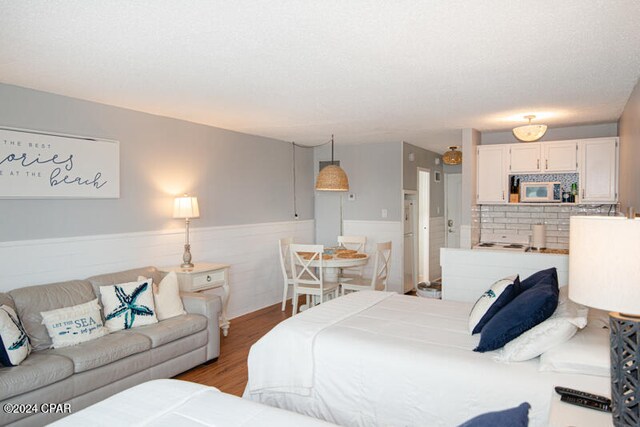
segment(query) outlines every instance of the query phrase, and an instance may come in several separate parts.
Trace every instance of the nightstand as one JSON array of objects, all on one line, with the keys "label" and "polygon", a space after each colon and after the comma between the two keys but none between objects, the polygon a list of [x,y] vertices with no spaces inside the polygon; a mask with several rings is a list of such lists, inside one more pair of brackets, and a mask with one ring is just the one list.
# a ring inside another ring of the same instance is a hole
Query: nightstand
[{"label": "nightstand", "polygon": [[613,427],[613,423],[612,414],[582,407],[566,403],[560,400],[560,395],[553,391],[553,395],[551,405],[548,425],[551,427]]},{"label": "nightstand", "polygon": [[220,326],[225,337],[228,335],[228,331],[230,326],[230,322],[227,317],[227,308],[230,288],[229,287],[228,273],[230,266],[225,264],[201,263],[195,265],[193,269],[184,269],[180,267],[161,268],[160,271],[169,272],[173,271],[177,274],[180,290],[187,292],[196,292],[219,288],[223,289],[222,306],[222,312],[220,316]]}]

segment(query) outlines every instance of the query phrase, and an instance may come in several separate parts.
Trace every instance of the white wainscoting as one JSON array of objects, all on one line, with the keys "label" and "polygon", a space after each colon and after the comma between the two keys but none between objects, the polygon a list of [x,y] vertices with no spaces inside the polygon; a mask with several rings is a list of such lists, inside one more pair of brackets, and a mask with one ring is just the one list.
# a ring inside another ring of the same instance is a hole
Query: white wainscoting
[{"label": "white wainscoting", "polygon": [[343,223],[343,231],[344,235],[363,235],[367,237],[367,246],[366,251],[371,255],[371,259],[365,269],[365,276],[371,278],[373,266],[373,255],[375,252],[375,244],[379,242],[391,241],[392,245],[391,266],[388,281],[388,290],[402,293],[403,261],[403,224],[398,221],[369,221],[345,220]]},{"label": "white wainscoting", "polygon": [[[8,242],[0,242],[0,292],[26,286],[75,279],[81,279],[94,275],[150,265],[161,267],[175,265],[181,263],[184,240],[184,229],[171,230]],[[279,302],[282,297],[282,279],[279,263],[277,239],[292,235],[297,242],[310,243],[314,242],[314,220],[306,220],[200,228],[191,228],[191,243],[194,262],[214,262],[230,264],[230,285],[229,316],[233,318]]]},{"label": "white wainscoting", "polygon": [[431,217],[430,220],[429,238],[430,242],[429,258],[429,280],[434,280],[441,277],[440,256],[440,249],[445,246],[445,220],[443,215],[439,217]]},{"label": "white wainscoting", "polygon": [[441,253],[443,300],[474,302],[497,280],[512,275],[519,274],[521,280],[538,271],[553,267],[557,269],[559,285],[564,287],[568,282],[568,255],[531,253],[502,251],[448,248],[442,248]]}]

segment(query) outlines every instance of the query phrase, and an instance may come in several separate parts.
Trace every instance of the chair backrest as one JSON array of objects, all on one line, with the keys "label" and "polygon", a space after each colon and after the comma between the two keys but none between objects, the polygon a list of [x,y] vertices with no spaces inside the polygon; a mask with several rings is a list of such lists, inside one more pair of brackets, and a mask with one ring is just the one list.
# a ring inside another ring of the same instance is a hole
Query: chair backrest
[{"label": "chair backrest", "polygon": [[364,252],[366,244],[366,236],[338,236],[338,244],[340,244],[347,249],[357,250],[359,252]]},{"label": "chair backrest", "polygon": [[292,277],[290,266],[289,246],[293,243],[293,237],[287,237],[285,238],[279,239],[278,243],[279,245],[279,255],[281,268],[284,279],[291,279]]},{"label": "chair backrest", "polygon": [[387,280],[389,273],[389,269],[391,257],[391,253],[392,245],[391,241],[376,244],[376,251],[374,261],[374,267],[371,282],[371,289],[376,290],[381,284],[385,292],[387,289]]},{"label": "chair backrest", "polygon": [[[324,245],[289,244],[292,277],[294,285],[296,288],[301,284],[319,285],[322,290],[323,285],[323,260],[322,255],[324,251]],[[309,256],[300,255],[305,252]],[[315,262],[318,263],[314,266],[310,265]]]}]

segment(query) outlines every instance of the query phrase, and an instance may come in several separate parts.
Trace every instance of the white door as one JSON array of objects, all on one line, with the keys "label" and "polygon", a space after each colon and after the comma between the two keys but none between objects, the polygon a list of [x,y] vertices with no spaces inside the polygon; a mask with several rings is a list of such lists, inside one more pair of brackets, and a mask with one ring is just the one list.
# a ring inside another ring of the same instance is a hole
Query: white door
[{"label": "white door", "polygon": [[418,237],[418,281],[427,281],[429,274],[429,254],[430,231],[429,227],[430,217],[430,171],[418,168],[418,175]]},{"label": "white door", "polygon": [[462,175],[458,173],[454,174],[445,174],[445,207],[446,247],[451,248],[460,248],[460,218],[461,196],[461,191]]},{"label": "white door", "polygon": [[580,198],[581,202],[606,202],[613,203],[617,201],[617,184],[618,142],[617,138],[604,138],[600,139],[579,141],[580,160]]},{"label": "white door", "polygon": [[505,171],[506,158],[504,147],[497,145],[490,145],[478,147],[477,166],[477,203],[507,203],[507,197],[506,190],[507,178]]},{"label": "white door", "polygon": [[569,141],[567,142],[554,142],[542,143],[542,148],[544,155],[543,171],[550,173],[568,173],[577,171],[577,145],[576,141]]},{"label": "white door", "polygon": [[532,173],[539,172],[541,168],[540,160],[541,156],[541,147],[539,143],[524,143],[516,145],[511,145],[509,151],[510,163],[510,167],[509,171],[512,173]]}]

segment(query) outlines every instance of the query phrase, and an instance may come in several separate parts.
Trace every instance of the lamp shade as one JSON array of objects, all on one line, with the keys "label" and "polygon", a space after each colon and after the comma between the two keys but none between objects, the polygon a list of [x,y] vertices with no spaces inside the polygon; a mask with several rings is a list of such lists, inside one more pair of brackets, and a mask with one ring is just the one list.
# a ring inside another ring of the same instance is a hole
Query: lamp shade
[{"label": "lamp shade", "polygon": [[315,189],[319,191],[329,191],[344,192],[349,191],[349,183],[348,178],[344,170],[335,164],[331,164],[321,169],[317,177]]},{"label": "lamp shade", "polygon": [[546,133],[547,127],[546,125],[527,125],[514,128],[513,131],[514,136],[519,140],[525,142],[533,142],[539,140]]},{"label": "lamp shade", "polygon": [[199,218],[199,209],[198,204],[197,197],[190,197],[186,195],[182,197],[176,197],[174,201],[174,205],[173,218]]},{"label": "lamp shade", "polygon": [[443,158],[443,162],[448,165],[456,165],[461,164],[462,160],[462,153],[459,151],[457,151],[458,147],[456,146],[450,146],[448,151],[444,153]]},{"label": "lamp shade", "polygon": [[574,216],[570,220],[569,297],[577,303],[604,310],[638,316],[640,312],[640,219],[629,219],[621,217]]}]

